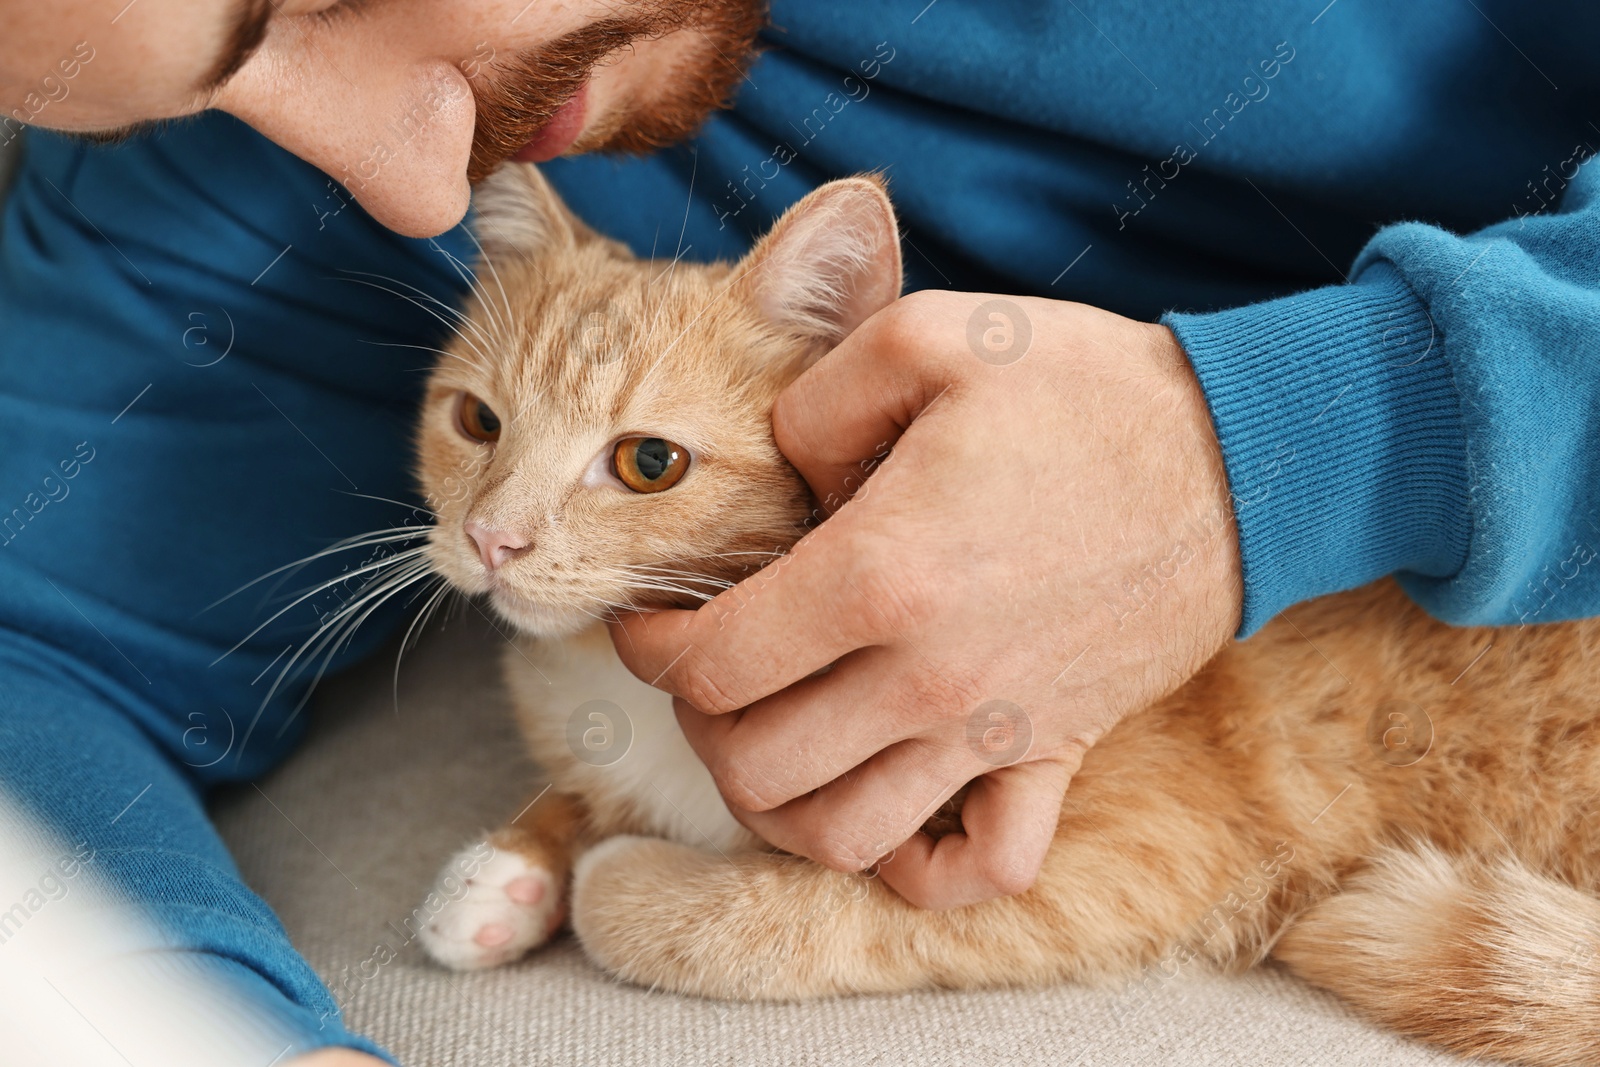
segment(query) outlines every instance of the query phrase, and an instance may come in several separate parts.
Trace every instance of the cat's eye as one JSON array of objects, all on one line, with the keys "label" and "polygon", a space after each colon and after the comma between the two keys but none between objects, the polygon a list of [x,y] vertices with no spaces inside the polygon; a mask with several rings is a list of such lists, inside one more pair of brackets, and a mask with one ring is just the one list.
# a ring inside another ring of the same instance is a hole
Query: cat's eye
[{"label": "cat's eye", "polygon": [[463,434],[473,440],[486,443],[491,443],[497,440],[500,434],[501,424],[500,420],[490,407],[480,399],[469,393],[463,393],[458,407],[457,416],[458,427]]},{"label": "cat's eye", "polygon": [[613,453],[613,469],[618,479],[631,490],[641,493],[655,493],[671,488],[679,482],[687,471],[690,460],[689,451],[670,441],[654,437],[629,437],[618,442]]}]

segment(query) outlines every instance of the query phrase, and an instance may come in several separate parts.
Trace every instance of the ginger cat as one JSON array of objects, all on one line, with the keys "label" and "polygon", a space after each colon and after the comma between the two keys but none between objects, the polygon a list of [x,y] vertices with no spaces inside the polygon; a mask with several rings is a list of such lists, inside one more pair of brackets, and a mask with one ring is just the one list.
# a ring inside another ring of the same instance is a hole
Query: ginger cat
[{"label": "ginger cat", "polygon": [[420,477],[437,518],[427,553],[436,571],[462,592],[486,597],[522,634],[506,651],[505,672],[529,746],[554,783],[488,839],[495,854],[422,938],[445,966],[476,969],[510,962],[547,940],[567,916],[589,957],[612,974],[647,986],[716,998],[791,999],[854,993],[1138,979],[1196,960],[1245,967],[1271,955],[1381,1023],[1457,1051],[1550,1066],[1600,1061],[1600,731],[1595,728],[1600,624],[1566,623],[1503,631],[1446,627],[1422,613],[1389,581],[1301,606],[1248,641],[1231,645],[1175,694],[1124,721],[1089,752],[1067,795],[1053,847],[1035,886],[1017,896],[941,913],[914,909],[869,874],[841,874],[765,846],[733,820],[678,728],[668,698],[625,672],[600,621],[612,607],[695,603],[769,561],[803,534],[812,501],[773,443],[768,416],[778,391],[902,288],[897,223],[881,182],[867,177],[831,182],[799,202],[738,265],[642,261],[573,218],[532,166],[508,165],[481,190],[477,228],[486,258],[458,340],[433,373],[419,431]]}]

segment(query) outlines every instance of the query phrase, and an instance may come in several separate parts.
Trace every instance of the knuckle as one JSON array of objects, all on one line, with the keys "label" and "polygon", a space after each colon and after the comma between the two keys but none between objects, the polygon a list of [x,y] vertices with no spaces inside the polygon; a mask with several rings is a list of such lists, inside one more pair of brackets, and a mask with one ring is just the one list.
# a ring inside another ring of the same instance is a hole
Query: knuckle
[{"label": "knuckle", "polygon": [[914,336],[917,324],[922,317],[922,301],[920,292],[902,297],[873,315],[866,326],[871,332],[872,349],[876,357],[894,357],[910,354],[915,347]]},{"label": "knuckle", "polygon": [[888,365],[899,372],[926,366],[930,358],[936,358],[936,351],[929,343],[931,330],[936,330],[943,319],[948,317],[942,300],[947,294],[929,291],[920,291],[902,297],[878,312],[862,327],[869,332],[867,341],[874,360]]},{"label": "knuckle", "polygon": [[1026,855],[1010,849],[992,850],[980,858],[977,865],[977,874],[981,886],[998,896],[1013,896],[1023,893],[1032,888],[1039,874],[1039,867]]},{"label": "knuckle", "polygon": [[869,624],[875,620],[895,633],[914,630],[931,620],[937,610],[932,588],[926,578],[903,564],[902,551],[876,537],[859,536],[851,547],[851,581],[868,605]]},{"label": "knuckle", "polygon": [[942,294],[933,290],[920,290],[901,297],[880,312],[874,319],[890,340],[898,342],[903,349],[910,350],[915,348],[929,322],[939,314],[942,308]]},{"label": "knuckle", "polygon": [[784,456],[792,456],[808,449],[810,442],[807,430],[809,424],[800,401],[791,397],[792,389],[779,394],[771,412],[771,424],[775,442]]},{"label": "knuckle", "polygon": [[937,691],[929,694],[934,707],[944,713],[947,723],[968,723],[988,697],[992,695],[990,680],[959,663],[945,663],[929,685]]},{"label": "knuckle", "polygon": [[916,908],[928,911],[940,911],[962,906],[966,902],[960,901],[953,902],[945,896],[941,890],[919,882],[897,885],[894,890],[904,899]]},{"label": "knuckle", "polygon": [[827,830],[815,836],[806,852],[811,859],[825,867],[843,873],[857,872],[870,865],[877,857],[871,849],[863,847],[861,841],[850,835],[831,830]]},{"label": "knuckle", "polygon": [[671,670],[669,689],[700,711],[711,714],[723,714],[737,710],[747,704],[733,680],[725,677],[701,651],[692,646]]},{"label": "knuckle", "polygon": [[782,795],[781,787],[766,773],[743,757],[731,756],[718,761],[711,770],[720,792],[728,803],[745,811],[762,812],[778,807],[788,798]]},{"label": "knuckle", "polygon": [[898,682],[902,728],[922,730],[935,723],[942,723],[962,716],[962,703],[941,674],[920,664]]}]

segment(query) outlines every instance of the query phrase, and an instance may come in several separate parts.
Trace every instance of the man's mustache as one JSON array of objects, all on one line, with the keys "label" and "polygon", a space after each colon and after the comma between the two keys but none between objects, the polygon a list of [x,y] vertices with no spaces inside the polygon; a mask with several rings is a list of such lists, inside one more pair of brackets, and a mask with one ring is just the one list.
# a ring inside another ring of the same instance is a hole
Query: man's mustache
[{"label": "man's mustache", "polygon": [[627,14],[589,24],[546,45],[492,65],[476,98],[476,126],[467,177],[476,184],[531,141],[584,86],[595,66],[638,41],[658,38],[686,28],[702,36],[706,46],[696,60],[708,69],[682,73],[683,85],[663,85],[657,99],[635,114],[622,116],[622,123],[601,147],[639,153],[689,136],[714,109],[726,105],[754,53],[755,36],[765,23],[765,4],[759,0],[708,0],[696,4],[679,0],[657,0]]}]

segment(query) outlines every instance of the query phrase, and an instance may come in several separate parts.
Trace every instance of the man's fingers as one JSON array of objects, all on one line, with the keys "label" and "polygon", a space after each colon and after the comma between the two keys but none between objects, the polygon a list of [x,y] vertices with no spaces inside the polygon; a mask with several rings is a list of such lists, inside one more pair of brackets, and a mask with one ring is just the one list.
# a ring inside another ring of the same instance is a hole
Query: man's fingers
[{"label": "man's fingers", "polygon": [[906,841],[880,869],[880,877],[907,900],[923,908],[944,909],[964,906],[1025,891],[1036,880],[1055,834],[1063,799],[1073,768],[1061,761],[1043,760],[1001,768],[973,781],[962,808],[963,832],[934,840],[921,833]]},{"label": "man's fingers", "polygon": [[[768,696],[861,647],[883,642],[916,606],[905,595],[914,584],[894,581],[904,562],[902,548],[884,529],[882,515],[855,523],[843,514],[808,533],[788,554],[695,611],[626,615],[611,630],[623,662],[640,678],[684,698],[706,713],[726,713]],[[784,391],[773,410],[774,431],[780,446],[832,514],[854,493],[906,427],[981,362],[941,357],[912,342],[931,315],[947,319],[939,328],[965,330],[963,314],[914,296],[900,300],[871,319]]]},{"label": "man's fingers", "polygon": [[867,597],[882,580],[864,570],[874,566],[854,544],[847,524],[826,523],[803,538],[791,552],[694,611],[667,611],[624,615],[610,626],[618,654],[630,671],[648,683],[684,698],[703,712],[718,714],[742,708],[816,672],[849,652],[892,636],[890,623]]},{"label": "man's fingers", "polygon": [[773,429],[779,448],[805,479],[827,514],[835,513],[856,491],[910,423],[952,383],[955,368],[944,365],[921,345],[914,350],[908,341],[931,312],[927,303],[908,296],[873,317],[796,380],[779,396],[773,411]]},{"label": "man's fingers", "polygon": [[899,743],[877,754],[860,767],[812,794],[767,812],[734,811],[739,820],[774,846],[807,857],[838,871],[862,870],[918,830],[928,817],[976,773],[970,752],[918,739]]},{"label": "man's fingers", "polygon": [[716,779],[719,789],[730,804],[751,811],[767,811],[823,786],[892,745],[923,732],[924,727],[911,712],[899,673],[892,669],[894,652],[879,647],[851,652],[824,675],[805,679],[730,716],[701,714],[682,701],[674,701],[685,736]]}]

